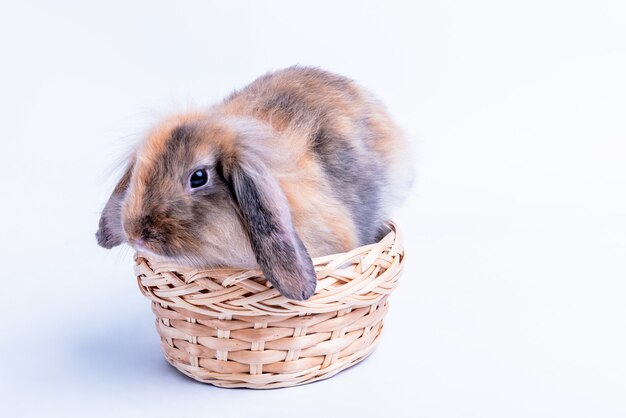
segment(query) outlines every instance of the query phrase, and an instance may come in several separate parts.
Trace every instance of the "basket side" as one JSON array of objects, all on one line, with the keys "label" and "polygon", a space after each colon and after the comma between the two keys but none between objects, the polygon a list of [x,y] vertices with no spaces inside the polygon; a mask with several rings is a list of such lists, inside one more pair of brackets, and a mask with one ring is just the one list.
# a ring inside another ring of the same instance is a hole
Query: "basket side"
[{"label": "basket side", "polygon": [[156,325],[161,338],[162,348],[169,363],[188,376],[199,381],[223,387],[241,387],[266,389],[299,385],[327,378],[361,361],[371,353],[379,339],[383,328],[383,320],[388,308],[388,302],[386,297],[381,303],[368,307],[339,311],[333,314],[315,314],[291,317],[267,317],[258,322],[249,317],[227,318],[216,321],[197,318],[190,312],[181,312],[156,304],[152,305],[157,318]]}]

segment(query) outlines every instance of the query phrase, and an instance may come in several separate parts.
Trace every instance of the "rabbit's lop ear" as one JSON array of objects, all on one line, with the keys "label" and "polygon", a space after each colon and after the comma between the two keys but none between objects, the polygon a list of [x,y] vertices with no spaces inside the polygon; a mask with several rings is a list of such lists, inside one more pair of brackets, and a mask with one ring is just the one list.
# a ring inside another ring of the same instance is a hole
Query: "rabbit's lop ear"
[{"label": "rabbit's lop ear", "polygon": [[121,207],[129,185],[132,172],[135,162],[131,162],[126,169],[122,177],[117,184],[114,189],[102,212],[99,223],[99,228],[95,235],[100,246],[109,249],[119,245],[127,240],[123,231],[121,215]]},{"label": "rabbit's lop ear", "polygon": [[312,296],[315,291],[317,280],[312,261],[293,225],[287,200],[278,183],[268,168],[256,157],[242,152],[222,168],[224,176],[230,184],[234,197],[240,209],[241,218],[249,236],[258,264],[267,278],[282,295],[294,300],[305,300]]}]

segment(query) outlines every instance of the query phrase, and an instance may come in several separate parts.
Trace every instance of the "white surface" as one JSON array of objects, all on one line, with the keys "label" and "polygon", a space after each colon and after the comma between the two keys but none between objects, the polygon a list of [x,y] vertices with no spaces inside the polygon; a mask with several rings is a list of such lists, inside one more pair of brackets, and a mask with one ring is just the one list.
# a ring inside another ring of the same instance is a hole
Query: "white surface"
[{"label": "white surface", "polygon": [[[624,2],[442,2],[425,3],[319,2],[245,2],[154,2],[11,4],[0,9],[1,232],[0,416],[75,416],[356,417],[625,417],[626,219],[626,27]],[[94,237],[99,213],[115,180],[109,174],[129,141],[162,114],[214,102],[267,70],[297,63],[317,65],[353,77],[381,97],[415,141],[419,178],[409,203],[396,217],[405,234],[409,262],[392,303],[382,344],[368,361],[327,381],[293,389],[269,391],[225,390],[195,383],[167,366],[161,355],[150,309],[132,277],[130,250],[106,251],[96,246]]]}]

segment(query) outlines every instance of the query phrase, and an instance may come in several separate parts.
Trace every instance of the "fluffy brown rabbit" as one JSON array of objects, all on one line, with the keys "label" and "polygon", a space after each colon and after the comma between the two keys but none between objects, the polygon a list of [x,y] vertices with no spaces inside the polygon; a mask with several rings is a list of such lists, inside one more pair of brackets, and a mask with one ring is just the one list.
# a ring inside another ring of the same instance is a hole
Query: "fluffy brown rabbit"
[{"label": "fluffy brown rabbit", "polygon": [[199,268],[225,266],[247,268],[259,267],[275,288],[288,298],[302,300],[309,298],[315,291],[316,277],[311,258],[348,250],[377,240],[384,231],[389,208],[397,205],[410,186],[412,172],[406,161],[407,149],[405,140],[380,103],[349,79],[314,68],[292,67],[265,75],[206,111],[175,116],[155,127],[137,150],[103,210],[97,234],[98,244],[108,249],[125,242],[138,250]]}]

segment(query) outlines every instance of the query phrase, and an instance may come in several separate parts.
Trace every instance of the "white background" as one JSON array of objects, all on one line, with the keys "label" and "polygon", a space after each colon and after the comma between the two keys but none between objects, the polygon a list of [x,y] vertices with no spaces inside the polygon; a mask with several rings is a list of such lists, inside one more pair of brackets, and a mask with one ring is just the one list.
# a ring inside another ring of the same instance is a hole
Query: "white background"
[{"label": "white background", "polygon": [[[622,1],[426,2],[317,2],[91,2],[5,3],[0,10],[0,290],[0,416],[75,416],[356,417],[626,417],[626,10]],[[298,63],[316,65],[352,77],[377,94],[413,139],[419,176],[412,196],[395,217],[405,234],[408,264],[400,285],[393,297],[381,345],[367,361],[329,380],[297,388],[270,391],[226,390],[193,382],[169,367],[162,357],[148,301],[139,294],[132,272],[131,251],[99,249],[94,239],[99,213],[114,183],[116,163],[142,132],[162,115],[212,103],[266,71]]]}]

